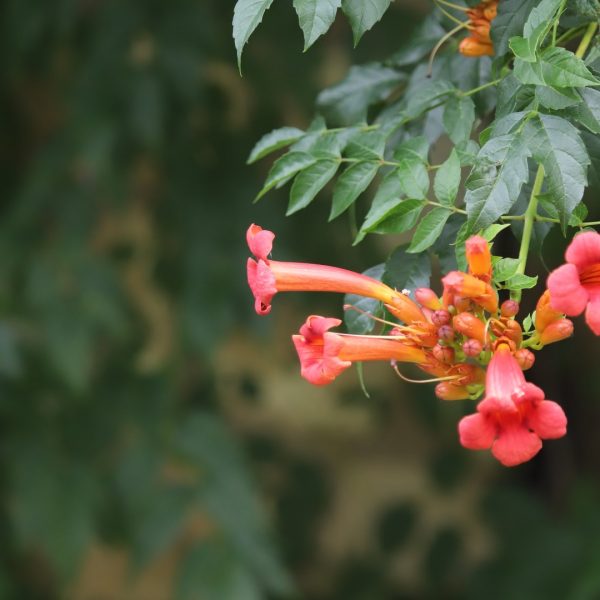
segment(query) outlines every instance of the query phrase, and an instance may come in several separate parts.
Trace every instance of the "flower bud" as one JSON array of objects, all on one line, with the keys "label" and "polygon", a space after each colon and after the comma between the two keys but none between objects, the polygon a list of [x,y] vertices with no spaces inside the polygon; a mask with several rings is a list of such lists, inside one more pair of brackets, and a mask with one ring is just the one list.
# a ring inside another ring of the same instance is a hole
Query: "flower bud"
[{"label": "flower bud", "polygon": [[459,52],[465,56],[474,57],[483,56],[487,55],[491,57],[494,53],[493,46],[491,43],[484,43],[473,37],[467,37],[462,40],[459,45]]},{"label": "flower bud", "polygon": [[532,352],[527,349],[523,349],[517,350],[514,354],[515,359],[523,371],[530,369],[533,365],[535,361],[535,356]]},{"label": "flower bud", "polygon": [[438,398],[442,400],[463,400],[469,398],[469,393],[467,387],[463,385],[455,385],[449,382],[440,382],[435,389],[435,393]]},{"label": "flower bud", "polygon": [[486,371],[479,366],[474,364],[464,363],[455,365],[452,371],[460,376],[456,381],[459,385],[481,384],[485,384]]},{"label": "flower bud", "polygon": [[501,316],[509,318],[517,315],[519,311],[519,303],[514,300],[509,299],[503,302],[500,308],[501,312]]},{"label": "flower bud", "polygon": [[[465,243],[466,258],[468,266],[469,273],[477,278],[487,282],[491,280],[492,269],[491,254],[488,243],[482,236],[471,236]],[[488,28],[489,31],[489,23]]]},{"label": "flower bud", "polygon": [[535,327],[536,331],[540,334],[544,331],[549,324],[562,318],[563,318],[563,314],[553,309],[550,303],[550,291],[546,289],[538,301],[536,306]]},{"label": "flower bud", "polygon": [[511,319],[504,322],[505,327],[503,335],[514,341],[517,346],[521,345],[522,339],[522,330],[521,325],[516,321]]},{"label": "flower bud", "polygon": [[422,306],[434,311],[438,310],[442,306],[439,298],[434,291],[429,288],[417,288],[414,293],[417,301]]},{"label": "flower bud", "polygon": [[466,356],[473,357],[477,357],[481,353],[483,349],[483,345],[479,340],[473,339],[469,339],[462,345],[462,349]]},{"label": "flower bud", "polygon": [[455,352],[453,348],[446,346],[441,346],[440,344],[436,344],[432,350],[434,357],[439,361],[446,364],[453,364],[455,357]]},{"label": "flower bud", "polygon": [[481,320],[471,313],[466,312],[456,315],[453,319],[453,327],[459,332],[468,338],[471,338],[477,340],[483,344],[485,343],[485,324]]},{"label": "flower bud", "polygon": [[455,335],[454,329],[449,325],[444,325],[438,329],[438,339],[448,342],[453,342]]},{"label": "flower bud", "polygon": [[549,324],[540,335],[540,342],[545,345],[563,340],[571,336],[573,332],[573,323],[568,319],[564,318],[555,321]]},{"label": "flower bud", "polygon": [[439,327],[446,325],[450,322],[451,317],[450,313],[446,310],[436,310],[432,315],[431,319],[433,324]]}]

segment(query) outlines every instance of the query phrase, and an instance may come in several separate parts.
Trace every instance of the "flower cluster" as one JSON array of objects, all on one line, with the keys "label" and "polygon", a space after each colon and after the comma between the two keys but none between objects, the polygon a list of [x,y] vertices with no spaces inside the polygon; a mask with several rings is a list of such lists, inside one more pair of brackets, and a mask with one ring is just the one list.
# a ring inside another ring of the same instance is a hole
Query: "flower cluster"
[{"label": "flower cluster", "polygon": [[467,10],[469,35],[460,42],[459,47],[459,52],[466,56],[475,57],[488,55],[492,56],[494,52],[492,41],[490,37],[490,31],[491,23],[496,16],[498,0],[486,0],[472,8]]},{"label": "flower cluster", "polygon": [[275,234],[252,224],[247,233],[248,246],[254,257],[248,259],[247,272],[249,285],[254,295],[257,314],[270,313],[272,299],[278,291],[324,291],[355,294],[379,300],[398,322],[382,321],[384,329],[381,335],[354,335],[330,331],[342,324],[339,319],[313,315],[308,317],[293,340],[300,362],[302,376],[315,386],[329,384],[355,362],[388,360],[401,377],[399,363],[411,363],[436,381],[435,393],[442,400],[476,399],[483,395],[474,414],[463,418],[458,426],[461,445],[470,449],[488,449],[505,466],[514,466],[531,459],[541,448],[542,440],[562,437],[566,432],[566,416],[558,404],[545,398],[540,388],[526,381],[523,372],[533,365],[535,357],[532,351],[569,337],[573,331],[573,324],[565,315],[576,316],[585,310],[587,323],[600,336],[600,233],[588,232],[577,235],[567,250],[566,263],[549,275],[548,287],[537,303],[534,328],[525,332],[517,319],[519,303],[509,298],[500,304],[492,273],[492,258],[488,241],[477,235],[466,241],[467,272],[451,271],[442,278],[441,297],[429,288],[415,289],[412,299],[407,290],[398,291],[373,278],[340,268],[314,264],[275,261],[269,259]]}]

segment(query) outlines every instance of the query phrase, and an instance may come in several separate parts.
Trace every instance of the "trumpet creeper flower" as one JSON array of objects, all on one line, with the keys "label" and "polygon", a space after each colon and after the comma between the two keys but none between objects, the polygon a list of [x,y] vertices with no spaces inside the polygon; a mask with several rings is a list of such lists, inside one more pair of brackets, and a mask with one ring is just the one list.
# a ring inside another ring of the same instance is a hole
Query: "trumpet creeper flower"
[{"label": "trumpet creeper flower", "polygon": [[334,333],[328,330],[341,325],[341,320],[313,315],[309,316],[297,335],[291,336],[300,360],[302,377],[314,385],[325,385],[331,383],[338,375],[351,366],[353,362],[382,360],[404,362],[420,363],[426,360],[425,353],[419,348],[407,344],[404,340],[392,337],[354,335]]},{"label": "trumpet creeper flower", "polygon": [[553,401],[545,400],[544,393],[539,387],[527,382],[519,365],[511,353],[508,344],[500,344],[489,363],[486,378],[486,396],[478,405],[477,413],[463,418],[458,426],[461,445],[467,448],[476,450],[491,449],[493,455],[505,466],[515,466],[533,458],[541,448],[543,439],[556,439],[565,435],[567,422],[565,415],[561,407]]},{"label": "trumpet creeper flower", "polygon": [[247,229],[247,243],[255,258],[249,258],[247,264],[247,277],[249,286],[255,298],[255,309],[258,314],[265,315],[270,312],[272,299],[277,292],[294,291],[319,291],[355,294],[376,299],[385,303],[392,314],[406,323],[427,321],[422,311],[409,297],[370,277],[345,269],[317,264],[275,261],[269,259],[275,235],[271,232],[253,224]]},{"label": "trumpet creeper flower", "polygon": [[553,309],[569,316],[579,316],[585,309],[585,316],[587,324],[596,335],[600,335],[600,234],[596,232],[585,232],[576,235],[567,249],[565,256],[566,263],[555,270],[548,277],[547,286],[550,293],[550,303]]}]

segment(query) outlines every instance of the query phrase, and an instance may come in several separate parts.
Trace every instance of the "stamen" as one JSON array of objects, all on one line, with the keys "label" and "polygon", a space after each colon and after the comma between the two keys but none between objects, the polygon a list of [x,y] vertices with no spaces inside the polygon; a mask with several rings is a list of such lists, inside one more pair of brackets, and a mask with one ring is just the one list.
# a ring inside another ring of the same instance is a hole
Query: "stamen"
[{"label": "stamen", "polygon": [[367,311],[362,310],[355,306],[350,304],[346,304],[342,307],[344,311],[353,310],[377,322],[397,328],[400,325],[397,323],[391,322],[381,318],[375,316],[371,313]]},{"label": "stamen", "polygon": [[443,44],[460,30],[469,26],[469,22],[467,21],[457,26],[445,34],[436,44],[432,50],[429,58],[427,76],[431,77],[433,66],[433,62],[437,53]]},{"label": "stamen", "polygon": [[396,361],[391,361],[392,368],[401,379],[407,382],[412,383],[420,384],[435,383],[446,381],[452,381],[460,379],[461,376],[450,376],[420,380],[409,378],[403,375],[398,368]]}]

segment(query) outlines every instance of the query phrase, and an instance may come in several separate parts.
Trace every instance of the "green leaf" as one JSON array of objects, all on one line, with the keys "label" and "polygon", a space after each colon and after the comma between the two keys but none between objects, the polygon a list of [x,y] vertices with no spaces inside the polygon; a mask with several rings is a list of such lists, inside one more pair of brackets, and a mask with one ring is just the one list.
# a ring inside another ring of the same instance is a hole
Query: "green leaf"
[{"label": "green leaf", "polygon": [[367,160],[382,160],[384,155],[386,139],[386,135],[379,131],[360,131],[351,137],[345,153],[348,158]]},{"label": "green leaf", "polygon": [[481,234],[484,239],[489,242],[493,241],[497,236],[500,232],[509,227],[510,227],[510,223],[503,224],[493,224],[487,227]]},{"label": "green leaf", "polygon": [[393,208],[379,221],[368,229],[367,233],[392,234],[404,233],[415,226],[422,211],[425,206],[425,202],[413,199],[407,199],[402,201]]},{"label": "green leaf", "polygon": [[505,281],[513,276],[516,272],[520,262],[517,258],[502,258],[494,264],[493,271],[493,277],[494,281],[500,282]]},{"label": "green leaf", "polygon": [[461,167],[457,152],[454,148],[449,157],[440,167],[436,173],[434,181],[434,192],[439,202],[445,205],[450,206],[454,205],[458,191],[461,179]]},{"label": "green leaf", "polygon": [[589,88],[581,89],[582,102],[563,113],[570,116],[581,124],[593,133],[600,134],[600,91]]},{"label": "green leaf", "polygon": [[491,24],[491,36],[494,46],[494,52],[497,57],[501,57],[507,53],[509,49],[509,38],[523,33],[524,25],[532,10],[538,2],[538,0],[501,0],[498,4],[496,17]]},{"label": "green leaf", "polygon": [[529,314],[524,318],[522,323],[524,332],[528,332],[531,330],[533,323],[533,319],[531,314]]},{"label": "green leaf", "polygon": [[404,245],[398,247],[390,256],[385,265],[385,270],[381,281],[398,290],[409,290],[412,298],[414,299],[414,290],[421,287],[429,287],[431,276],[431,264],[430,259],[427,253],[415,254],[411,254],[407,253],[407,247]]},{"label": "green leaf", "polygon": [[498,86],[496,119],[502,118],[509,114],[526,109],[534,99],[534,87],[522,84],[512,73],[505,77]]},{"label": "green leaf", "polygon": [[330,28],[335,19],[338,8],[341,6],[341,0],[294,0],[293,5],[298,16],[300,26],[303,32],[305,41],[304,48],[305,51],[322,35]]},{"label": "green leaf", "polygon": [[255,203],[274,187],[280,183],[288,180],[296,174],[317,162],[317,158],[305,152],[292,151],[279,158],[273,165],[268,175],[263,187],[255,199]]},{"label": "green leaf", "polygon": [[513,73],[523,84],[546,85],[559,88],[580,87],[599,85],[600,81],[593,76],[583,61],[567,49],[560,47],[549,47],[540,54],[538,62],[530,63],[518,58],[515,60]]},{"label": "green leaf", "polygon": [[407,158],[401,160],[396,172],[400,180],[401,187],[405,195],[410,198],[419,199],[425,199],[428,193],[430,181],[426,167],[420,160]]},{"label": "green leaf", "polygon": [[378,63],[371,63],[364,65],[351,67],[345,79],[339,83],[322,91],[317,97],[317,105],[329,121],[336,124],[349,125],[366,120],[368,107],[385,99],[398,84],[406,80],[406,74],[398,70],[386,67]]},{"label": "green leaf", "polygon": [[596,193],[600,192],[600,137],[597,135],[593,135],[585,131],[581,131],[581,136],[584,142],[591,161],[589,169],[589,176],[590,186]]},{"label": "green leaf", "polygon": [[515,274],[504,283],[505,288],[511,290],[529,289],[534,288],[537,284],[538,276],[533,277],[522,274]]},{"label": "green leaf", "polygon": [[459,158],[461,166],[473,166],[476,162],[476,158],[479,151],[480,147],[475,141],[469,139],[455,146],[455,149]]},{"label": "green leaf", "polygon": [[[344,305],[354,306],[360,311],[352,310],[344,310],[344,322],[348,332],[354,334],[369,334],[375,327],[376,323],[373,319],[369,317],[369,314],[377,317],[383,316],[383,304],[379,301],[374,299],[352,294],[346,294],[344,298]],[[363,274],[381,281],[385,268],[385,264],[380,264],[366,270]]]},{"label": "green leaf", "polygon": [[337,181],[334,190],[332,206],[329,219],[331,221],[345,211],[367,188],[375,176],[381,164],[374,162],[368,161],[353,164],[344,171]]},{"label": "green leaf", "polygon": [[416,229],[409,247],[407,250],[408,253],[418,253],[422,252],[431,246],[438,238],[441,234],[444,227],[452,212],[444,208],[434,208],[422,219]]},{"label": "green leaf", "polygon": [[394,154],[394,158],[398,161],[406,158],[419,160],[425,164],[428,162],[429,144],[428,140],[423,136],[415,136],[407,140],[395,149]]},{"label": "green leaf", "polygon": [[234,8],[233,25],[233,36],[237,53],[238,67],[241,72],[241,58],[244,47],[251,35],[262,20],[264,14],[272,4],[273,0],[238,0]]},{"label": "green leaf", "polygon": [[573,211],[581,200],[587,181],[586,171],[590,161],[588,154],[577,129],[563,118],[554,116],[540,114],[527,122],[524,132],[529,147],[536,162],[544,167],[545,173],[545,189],[558,211],[562,226],[564,230]]},{"label": "green leaf", "polygon": [[478,162],[464,184],[467,189],[465,201],[472,232],[486,227],[508,212],[517,199],[522,186],[527,180],[529,174],[527,160],[531,153],[524,141],[522,136],[519,132],[507,134],[492,138],[483,146],[478,156]]},{"label": "green leaf", "polygon": [[445,129],[454,144],[458,144],[470,138],[475,118],[475,106],[472,99],[466,96],[458,97],[452,95],[444,106],[443,121]]},{"label": "green leaf", "polygon": [[[559,90],[545,86],[537,86],[535,89],[535,96],[541,106],[554,110],[559,110],[576,105],[581,104],[581,97],[578,92],[578,91],[572,88],[562,88]],[[588,88],[584,88],[583,91]]]},{"label": "green leaf", "polygon": [[285,127],[273,131],[263,136],[256,144],[252,150],[246,164],[251,164],[277,150],[299,140],[305,134],[302,130],[292,127]]},{"label": "green leaf", "polygon": [[365,32],[369,30],[378,22],[389,7],[391,0],[342,0],[342,9],[348,18],[350,22],[354,36],[354,45],[356,46]]},{"label": "green leaf", "polygon": [[562,4],[563,0],[542,0],[536,7],[532,9],[525,23],[523,32],[524,37],[515,37],[510,39],[509,44],[515,55],[523,60],[530,62],[536,62],[536,53],[548,31],[552,25],[552,21]]},{"label": "green leaf", "polygon": [[418,117],[420,114],[429,109],[440,100],[443,96],[447,96],[455,91],[454,85],[448,81],[443,79],[439,79],[418,85],[407,94],[406,104],[405,109],[406,117],[411,118]]},{"label": "green leaf", "polygon": [[448,220],[441,234],[432,247],[432,251],[437,255],[442,274],[446,274],[450,271],[458,269],[455,251],[455,245],[458,233],[466,220],[465,216],[455,212]]},{"label": "green leaf", "polygon": [[333,177],[337,171],[340,164],[339,160],[324,159],[318,161],[301,172],[297,175],[291,188],[289,205],[286,214],[288,216],[304,208],[309,205],[323,188]]}]

